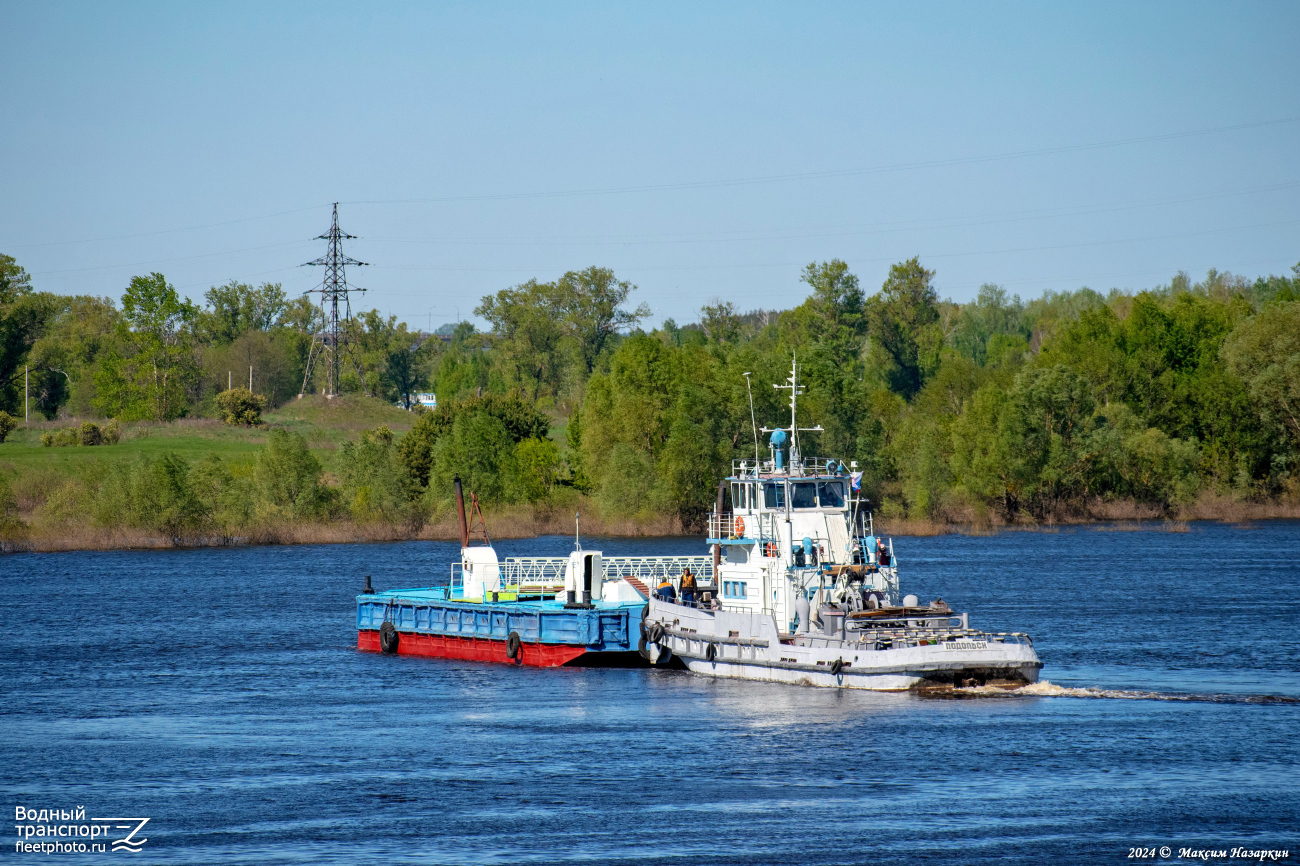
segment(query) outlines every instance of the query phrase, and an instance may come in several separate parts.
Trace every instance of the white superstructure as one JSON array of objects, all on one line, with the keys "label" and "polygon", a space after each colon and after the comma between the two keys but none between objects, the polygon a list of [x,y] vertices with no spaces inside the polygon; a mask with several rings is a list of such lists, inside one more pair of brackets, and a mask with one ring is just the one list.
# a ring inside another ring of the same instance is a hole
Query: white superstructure
[{"label": "white superstructure", "polygon": [[770,430],[768,460],[736,461],[709,519],[708,539],[714,550],[713,581],[689,595],[679,592],[672,601],[653,596],[645,609],[643,654],[659,664],[674,656],[696,673],[817,685],[881,689],[903,689],[929,685],[1014,684],[1036,681],[1041,665],[1027,635],[1006,633],[992,634],[971,630],[967,614],[954,614],[941,600],[922,608],[914,596],[901,597],[893,543],[875,536],[871,517],[858,490],[861,477],[854,463],[802,457],[799,447],[797,366],[793,364],[787,384],[776,386],[790,391],[791,425]]}]

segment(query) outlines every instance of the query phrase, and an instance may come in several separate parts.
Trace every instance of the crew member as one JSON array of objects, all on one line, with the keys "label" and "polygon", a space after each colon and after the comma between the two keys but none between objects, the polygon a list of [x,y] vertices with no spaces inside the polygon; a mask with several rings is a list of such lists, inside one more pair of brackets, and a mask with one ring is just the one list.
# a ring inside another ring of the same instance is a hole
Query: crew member
[{"label": "crew member", "polygon": [[663,601],[671,602],[676,600],[676,591],[670,580],[665,576],[661,583],[657,588],[655,593],[657,598]]},{"label": "crew member", "polygon": [[877,559],[880,566],[887,567],[890,565],[890,555],[888,550],[881,539],[878,539],[877,544]]},{"label": "crew member", "polygon": [[694,606],[696,600],[697,590],[697,584],[696,579],[689,567],[685,567],[680,581],[681,597],[682,604],[689,606]]}]

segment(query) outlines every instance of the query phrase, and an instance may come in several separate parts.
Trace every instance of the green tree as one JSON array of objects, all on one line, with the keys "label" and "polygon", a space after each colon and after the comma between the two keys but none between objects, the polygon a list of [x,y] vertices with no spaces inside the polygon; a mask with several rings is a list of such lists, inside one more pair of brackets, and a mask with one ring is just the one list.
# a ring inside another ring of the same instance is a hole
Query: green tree
[{"label": "green tree", "polygon": [[897,393],[909,400],[920,391],[929,375],[937,368],[939,346],[943,337],[937,326],[939,319],[938,298],[932,283],[935,272],[922,268],[917,257],[893,266],[879,293],[868,300],[865,307],[869,334],[882,348],[893,365],[888,375],[890,387]]},{"label": "green tree", "polygon": [[433,450],[428,496],[431,503],[450,502],[453,492],[453,480],[456,475],[460,476],[467,491],[475,493],[481,501],[488,503],[507,503],[517,501],[522,492],[518,484],[519,472],[516,460],[516,444],[507,427],[499,418],[485,412],[457,415],[448,434],[438,440]]},{"label": "green tree", "polygon": [[226,285],[213,287],[204,295],[209,308],[196,313],[196,326],[206,341],[218,345],[231,343],[248,330],[269,331],[285,326],[291,305],[279,283],[264,283],[258,288],[232,280]]},{"label": "green tree", "polygon": [[558,447],[551,439],[527,438],[517,444],[515,454],[519,486],[525,499],[530,502],[536,503],[547,499],[556,485],[562,463]]},{"label": "green tree", "polygon": [[1264,421],[1285,431],[1293,453],[1300,452],[1300,300],[1273,304],[1267,311],[1241,321],[1224,341],[1221,351],[1222,358],[1232,372],[1244,382],[1258,412]]},{"label": "green tree", "polygon": [[567,293],[554,283],[531,281],[484,298],[474,312],[490,322],[497,337],[494,349],[509,372],[509,381],[527,392],[534,400],[543,393],[553,393],[558,390],[563,376],[565,356],[569,350],[566,342],[565,325]]},{"label": "green tree", "polygon": [[97,396],[94,405],[103,414],[128,420],[172,420],[185,414],[189,406],[189,396],[198,374],[189,330],[197,310],[187,301],[182,301],[162,274],[153,273],[149,277],[134,277],[123,297],[123,314],[130,330],[123,335],[128,347],[126,355],[109,352],[95,378]]},{"label": "green tree", "polygon": [[961,307],[956,325],[949,339],[952,346],[957,352],[982,366],[989,362],[990,346],[996,347],[995,340],[999,337],[1014,339],[1001,345],[1005,346],[1023,343],[1026,349],[1032,333],[1027,321],[1023,304],[1018,296],[1009,296],[1005,290],[997,285],[987,283],[981,286],[976,300]]},{"label": "green tree", "polygon": [[593,266],[581,271],[571,271],[564,274],[557,283],[566,333],[575,341],[584,375],[589,375],[594,371],[596,363],[618,332],[633,327],[641,320],[651,315],[649,307],[643,303],[631,311],[622,308],[636,287],[628,281],[619,281],[610,269]]},{"label": "green tree", "polygon": [[58,304],[54,296],[33,292],[29,275],[12,257],[0,254],[0,408],[18,416],[24,413],[23,396],[26,390],[35,388],[37,409],[52,418],[62,398],[66,397],[66,385],[61,376],[29,356],[33,347],[45,332],[57,314]]},{"label": "green tree", "polygon": [[456,420],[465,415],[486,414],[501,421],[514,444],[530,438],[547,439],[550,426],[549,418],[537,410],[534,405],[518,393],[503,395],[490,394],[457,401],[442,401],[434,411],[422,414],[411,429],[398,443],[398,455],[413,483],[422,489],[428,485],[433,457],[433,448],[439,439],[450,432]]},{"label": "green tree", "polygon": [[391,432],[385,425],[363,433],[357,443],[345,442],[340,449],[337,460],[341,496],[353,519],[362,522],[402,522],[416,529],[423,521],[423,512],[415,498],[417,492],[398,457]]},{"label": "green tree", "polygon": [[269,508],[271,515],[280,519],[317,520],[328,516],[333,502],[332,491],[324,485],[323,467],[311,453],[304,438],[299,434],[273,428],[268,435],[268,442],[257,458],[254,480],[262,498]]}]

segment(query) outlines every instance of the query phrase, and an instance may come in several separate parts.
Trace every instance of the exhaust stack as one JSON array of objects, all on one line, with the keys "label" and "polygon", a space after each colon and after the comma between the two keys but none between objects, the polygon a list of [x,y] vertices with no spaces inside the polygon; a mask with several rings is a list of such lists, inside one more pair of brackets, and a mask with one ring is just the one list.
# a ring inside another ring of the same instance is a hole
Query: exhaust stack
[{"label": "exhaust stack", "polygon": [[458,474],[454,478],[454,483],[455,495],[460,532],[460,541],[462,549],[468,547],[469,536],[467,519],[462,488],[462,483]]}]

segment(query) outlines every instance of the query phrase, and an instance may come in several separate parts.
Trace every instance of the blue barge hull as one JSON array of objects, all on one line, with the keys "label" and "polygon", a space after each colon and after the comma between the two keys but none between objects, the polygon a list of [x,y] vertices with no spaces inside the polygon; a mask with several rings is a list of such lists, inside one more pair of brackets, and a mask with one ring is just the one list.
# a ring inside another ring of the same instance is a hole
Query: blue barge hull
[{"label": "blue barge hull", "polygon": [[543,666],[565,665],[581,658],[584,663],[610,663],[633,660],[640,638],[639,624],[643,603],[593,602],[590,607],[569,607],[555,600],[469,601],[450,597],[447,587],[388,591],[357,596],[358,650]]}]

